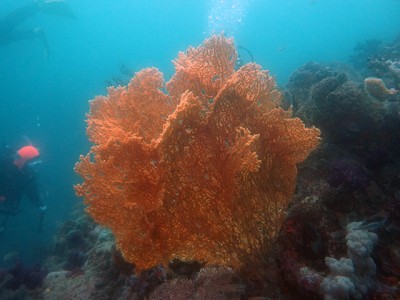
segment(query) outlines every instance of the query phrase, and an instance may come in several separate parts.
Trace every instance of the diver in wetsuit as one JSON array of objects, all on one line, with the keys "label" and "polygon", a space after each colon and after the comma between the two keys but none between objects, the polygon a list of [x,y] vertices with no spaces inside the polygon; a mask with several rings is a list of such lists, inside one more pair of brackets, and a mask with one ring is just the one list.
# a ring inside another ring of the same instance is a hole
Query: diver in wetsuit
[{"label": "diver in wetsuit", "polygon": [[0,158],[0,235],[4,232],[7,221],[9,217],[18,213],[21,198],[25,195],[37,209],[39,214],[40,227],[46,210],[47,208],[43,204],[38,192],[37,184],[35,174],[33,168],[34,164],[38,162],[39,150],[30,145],[21,148],[14,154],[9,148],[3,149]]},{"label": "diver in wetsuit", "polygon": [[40,28],[28,29],[22,29],[16,28],[28,18],[34,16],[40,12],[56,15],[69,18],[75,18],[75,16],[72,12],[67,4],[62,0],[46,0],[44,1],[36,1],[33,3],[17,9],[7,14],[4,18],[0,20],[0,46],[5,46],[14,42],[24,40],[30,40],[39,39],[43,44],[47,53],[49,49],[44,31]]}]

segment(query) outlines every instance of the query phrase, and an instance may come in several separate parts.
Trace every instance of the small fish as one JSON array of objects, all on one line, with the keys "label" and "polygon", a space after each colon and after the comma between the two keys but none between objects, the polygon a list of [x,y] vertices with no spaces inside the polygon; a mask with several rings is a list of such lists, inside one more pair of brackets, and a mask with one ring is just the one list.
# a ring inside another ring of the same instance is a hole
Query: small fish
[{"label": "small fish", "polygon": [[361,223],[358,229],[372,231],[377,229],[380,228],[385,225],[387,221],[387,217],[379,215],[374,215],[369,218]]},{"label": "small fish", "polygon": [[287,47],[287,45],[283,45],[279,47],[278,46],[277,51],[279,53],[281,53],[285,51]]},{"label": "small fish", "polygon": [[6,263],[11,263],[15,261],[18,257],[19,256],[17,251],[12,251],[8,253],[3,257],[3,262]]}]

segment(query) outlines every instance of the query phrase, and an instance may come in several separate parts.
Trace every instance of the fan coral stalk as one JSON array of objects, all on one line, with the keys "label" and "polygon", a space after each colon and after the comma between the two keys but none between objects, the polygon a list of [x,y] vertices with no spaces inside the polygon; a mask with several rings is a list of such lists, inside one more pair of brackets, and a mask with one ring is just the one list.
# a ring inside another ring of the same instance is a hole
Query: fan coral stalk
[{"label": "fan coral stalk", "polygon": [[235,71],[237,56],[233,41],[222,36],[213,36],[197,48],[190,48],[174,61],[176,73],[164,87],[161,72],[154,68],[145,69],[136,74],[127,87],[109,88],[108,96],[99,96],[90,102],[87,133],[94,144],[88,155],[82,156],[75,169],[85,181],[75,187],[77,194],[85,198],[88,213],[98,222],[111,228],[116,237],[117,243],[126,260],[133,263],[140,269],[167,262],[174,258],[196,260],[254,270],[263,265],[267,251],[278,234],[289,201],[293,195],[297,176],[296,165],[304,160],[319,142],[319,131],[315,128],[306,128],[300,119],[291,117],[291,112],[279,108],[280,96],[272,77],[257,64],[250,63]]}]

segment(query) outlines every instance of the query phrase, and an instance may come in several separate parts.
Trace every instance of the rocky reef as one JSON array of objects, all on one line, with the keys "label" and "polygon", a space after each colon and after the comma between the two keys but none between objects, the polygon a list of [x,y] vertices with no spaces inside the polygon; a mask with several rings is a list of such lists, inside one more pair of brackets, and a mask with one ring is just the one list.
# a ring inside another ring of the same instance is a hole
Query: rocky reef
[{"label": "rocky reef", "polygon": [[[399,164],[400,121],[399,110],[400,98],[397,91],[384,99],[371,95],[363,82],[354,79],[354,67],[351,72],[333,65],[323,65],[312,62],[301,67],[291,76],[286,92],[287,102],[291,103],[296,114],[308,124],[318,126],[321,130],[323,141],[321,145],[300,168],[297,191],[290,208],[277,245],[277,259],[280,270],[276,284],[282,285],[280,290],[290,291],[287,296],[293,300],[300,296],[312,299],[398,299],[400,295],[399,288],[400,263],[399,248],[400,221],[398,211],[400,197]],[[367,58],[370,62],[396,57],[397,48],[391,44],[378,47],[379,53]],[[382,68],[373,68],[369,63],[368,76],[382,76],[384,84],[397,88],[396,77],[393,73],[382,73]],[[365,69],[358,70],[361,78]]]}]

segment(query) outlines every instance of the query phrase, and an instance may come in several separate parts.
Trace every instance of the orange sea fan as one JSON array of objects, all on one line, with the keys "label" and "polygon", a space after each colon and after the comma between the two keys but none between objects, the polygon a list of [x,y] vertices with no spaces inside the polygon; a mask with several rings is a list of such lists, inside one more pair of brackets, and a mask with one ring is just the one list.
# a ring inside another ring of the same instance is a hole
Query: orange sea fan
[{"label": "orange sea fan", "polygon": [[198,260],[240,268],[261,269],[268,249],[276,237],[283,220],[286,207],[294,192],[297,174],[296,166],[318,145],[319,131],[314,128],[306,129],[300,119],[291,118],[291,112],[279,108],[280,95],[271,76],[254,63],[246,65],[235,72],[234,66],[237,56],[232,40],[215,35],[198,48],[191,48],[175,61],[176,73],[166,85],[167,94],[162,93],[162,74],[155,69],[146,69],[136,74],[127,88],[110,88],[108,97],[97,97],[91,103],[91,111],[88,116],[88,134],[95,144],[88,155],[76,165],[76,170],[84,179],[82,184],[76,186],[77,194],[84,197],[88,212],[98,222],[110,227],[125,258],[139,268],[148,268],[160,262],[167,262],[175,257]]},{"label": "orange sea fan", "polygon": [[152,139],[157,138],[162,131],[165,122],[168,116],[175,108],[176,104],[165,94],[161,90],[164,84],[163,75],[155,68],[147,68],[137,73],[130,82],[127,87],[111,87],[108,89],[109,97],[99,96],[90,102],[91,109],[87,120],[88,126],[87,130],[90,140],[96,144],[104,144],[114,137],[118,137],[119,140],[128,138],[134,135],[142,137],[146,142],[150,143]]},{"label": "orange sea fan", "polygon": [[203,45],[196,48],[191,47],[184,53],[180,52],[177,59],[174,62],[176,73],[166,85],[170,95],[174,98],[178,97],[187,90],[189,90],[206,104],[208,100],[214,98],[218,92],[222,84],[235,72],[234,68],[237,61],[237,53],[235,49],[233,39],[228,39],[223,36],[215,36],[210,39],[206,40]]}]

